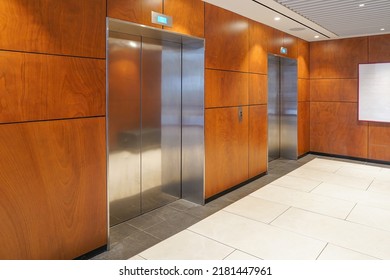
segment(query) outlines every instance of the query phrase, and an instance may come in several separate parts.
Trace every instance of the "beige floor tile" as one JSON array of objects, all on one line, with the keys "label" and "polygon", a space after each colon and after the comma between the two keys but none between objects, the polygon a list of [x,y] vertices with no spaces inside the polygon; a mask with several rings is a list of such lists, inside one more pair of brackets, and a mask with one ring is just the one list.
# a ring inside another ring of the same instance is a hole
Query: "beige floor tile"
[{"label": "beige floor tile", "polygon": [[346,166],[346,163],[342,162],[338,162],[330,160],[316,158],[301,167],[304,168],[308,168],[315,169],[319,171],[329,172],[330,173],[334,173],[344,166]]},{"label": "beige floor tile", "polygon": [[322,182],[328,179],[330,179],[328,178],[334,174],[334,173],[327,172],[313,169],[309,168],[304,168],[304,166],[303,166],[289,173],[288,175],[292,176],[297,177],[314,180],[320,181]]},{"label": "beige floor tile", "polygon": [[221,211],[188,228],[190,230],[252,255],[262,259],[277,260],[291,260],[296,259],[305,260],[316,259],[325,246],[325,242],[320,241],[262,223],[255,221],[223,211]]},{"label": "beige floor tile", "polygon": [[318,260],[376,260],[378,259],[367,255],[337,246],[332,244],[328,244],[324,250],[318,258]]},{"label": "beige floor tile", "polygon": [[380,173],[376,176],[376,179],[388,181],[390,181],[390,167],[388,168],[382,168]]},{"label": "beige floor tile", "polygon": [[260,259],[256,257],[243,252],[238,250],[237,250],[225,258],[225,260],[260,260]]},{"label": "beige floor tile", "polygon": [[284,176],[272,182],[273,185],[284,187],[301,191],[309,192],[322,183],[322,181],[302,178],[288,175],[287,175]]},{"label": "beige floor tile", "polygon": [[145,260],[145,259],[138,255],[137,255],[135,256],[134,256],[128,260]]},{"label": "beige floor tile", "polygon": [[185,230],[167,239],[144,251],[139,254],[142,257],[149,260],[222,260],[233,252],[234,248],[229,247],[220,243],[190,231]]},{"label": "beige floor tile", "polygon": [[238,201],[223,209],[225,211],[265,223],[269,223],[272,221],[289,208],[289,206],[265,200],[251,196],[248,196]]},{"label": "beige floor tile", "polygon": [[346,200],[366,205],[384,209],[390,210],[390,195],[377,192],[360,190],[353,188],[332,184],[323,183],[314,189],[312,193],[335,198]]},{"label": "beige floor tile", "polygon": [[284,188],[270,184],[251,194],[253,196],[267,200],[273,201],[279,203],[290,206],[303,209],[330,216],[345,219],[355,205],[355,203],[349,201],[331,198],[325,196]]},{"label": "beige floor tile", "polygon": [[323,241],[348,249],[381,259],[390,259],[390,232],[376,229],[346,221],[294,208],[291,208],[273,222],[272,225]]},{"label": "beige floor tile", "polygon": [[354,188],[361,190],[367,190],[374,179],[373,177],[365,178],[360,178],[352,176],[346,176],[338,174],[332,174],[334,175],[330,176],[324,180],[325,183],[336,184],[342,186],[344,186]]},{"label": "beige floor tile", "polygon": [[386,230],[390,232],[390,210],[386,210],[379,208],[372,207],[358,204],[356,206],[346,220],[353,222],[365,225],[379,229]]},{"label": "beige floor tile", "polygon": [[336,173],[336,174],[344,176],[347,176],[355,178],[361,178],[371,180],[371,181],[380,174],[382,168],[378,167],[363,165],[357,165],[353,167],[352,166],[348,166],[340,168]]},{"label": "beige floor tile", "polygon": [[390,195],[390,180],[386,181],[388,180],[375,179],[370,186],[368,190],[369,191],[378,192]]}]

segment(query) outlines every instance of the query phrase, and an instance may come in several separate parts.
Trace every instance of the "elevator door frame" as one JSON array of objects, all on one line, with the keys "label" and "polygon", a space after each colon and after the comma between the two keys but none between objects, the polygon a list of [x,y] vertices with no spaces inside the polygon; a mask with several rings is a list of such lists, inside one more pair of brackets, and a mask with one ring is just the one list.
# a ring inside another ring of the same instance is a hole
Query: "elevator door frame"
[{"label": "elevator door frame", "polygon": [[[107,18],[107,171],[108,229],[110,226],[110,210],[111,206],[110,193],[115,187],[110,179],[114,176],[114,171],[109,169],[116,163],[110,161],[110,156],[112,152],[112,147],[110,147],[110,127],[114,121],[110,106],[110,94],[109,90],[110,86],[110,74],[109,70],[110,56],[109,42],[110,34],[120,34],[125,38],[130,36],[140,37],[142,42],[143,38],[147,41],[157,41],[164,42],[168,45],[180,45],[181,49],[181,68],[180,101],[181,111],[179,128],[174,130],[181,134],[180,145],[180,182],[181,186],[179,197],[198,204],[204,204],[204,39],[184,35],[159,29],[147,27],[115,19]],[[170,116],[161,122],[166,123],[178,118],[177,116]],[[142,206],[139,204],[140,212],[130,215],[127,219],[134,217],[142,213]],[[142,109],[142,102],[140,102],[140,116],[145,109]],[[140,155],[142,151],[140,147],[136,147],[135,152],[138,148]],[[169,87],[171,83],[166,83],[163,87]],[[168,76],[171,70],[167,67]],[[169,138],[165,143],[169,146]],[[142,167],[142,163],[140,159],[140,168]],[[141,185],[142,176],[139,179]],[[146,209],[146,211],[151,210],[154,208]],[[122,175],[126,176],[124,171]]]},{"label": "elevator door frame", "polygon": [[[291,159],[297,159],[298,155],[298,121],[297,117],[298,107],[298,93],[297,60],[270,54],[268,56],[268,162],[278,158]],[[277,146],[279,147],[277,152]]]}]

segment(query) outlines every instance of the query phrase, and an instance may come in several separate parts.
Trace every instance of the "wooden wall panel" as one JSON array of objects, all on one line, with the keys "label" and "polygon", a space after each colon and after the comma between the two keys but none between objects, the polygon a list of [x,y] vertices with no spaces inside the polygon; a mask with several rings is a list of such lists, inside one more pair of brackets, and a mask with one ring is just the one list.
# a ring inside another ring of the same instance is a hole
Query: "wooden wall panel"
[{"label": "wooden wall panel", "polygon": [[107,0],[107,10],[108,16],[114,18],[132,22],[134,23],[143,24],[148,26],[152,26],[158,28],[162,28],[162,25],[152,24],[151,21],[151,12],[154,11],[159,13],[163,13],[163,0]]},{"label": "wooden wall panel", "polygon": [[165,29],[181,33],[199,37],[204,37],[204,2],[200,0],[164,0],[164,14],[171,16],[173,16],[173,28],[165,27],[163,28]]},{"label": "wooden wall panel", "polygon": [[247,72],[249,61],[248,55],[249,43],[249,24],[247,19],[237,14],[231,12],[206,3],[205,6],[205,35],[206,41],[205,62],[206,68]]},{"label": "wooden wall panel", "polygon": [[268,53],[270,53],[280,55],[280,48],[283,46],[284,34],[283,32],[273,28],[271,28],[269,37],[268,46]]},{"label": "wooden wall panel", "polygon": [[367,37],[361,37],[357,38],[336,40],[311,43],[310,64],[311,78],[334,78],[338,79],[347,78],[357,78],[358,74],[358,64],[368,62],[368,41]]},{"label": "wooden wall panel", "polygon": [[98,59],[81,58],[33,54],[14,52],[6,52],[0,51],[0,76],[3,81],[0,85],[0,97],[1,101],[0,110],[0,123],[68,118],[105,115],[105,61]]},{"label": "wooden wall panel", "polygon": [[2,0],[0,3],[0,24],[1,28],[0,37],[0,49],[33,52],[82,56],[101,58],[105,58],[105,48],[106,24],[105,20],[106,14],[106,0],[100,0],[87,1],[71,0],[64,1],[52,0]]},{"label": "wooden wall panel", "polygon": [[369,159],[385,161],[390,162],[390,124],[386,123],[369,123],[369,156],[368,154]]},{"label": "wooden wall panel", "polygon": [[368,37],[369,43],[369,62],[373,63],[376,62],[390,62],[390,34],[387,35],[373,36]]},{"label": "wooden wall panel", "polygon": [[367,146],[368,148],[368,126],[366,122],[359,122],[357,119],[357,103],[325,102],[311,102],[310,113],[311,117],[310,128],[310,147],[311,151],[348,156],[363,158],[367,158],[368,154]]},{"label": "wooden wall panel", "polygon": [[310,101],[310,80],[308,79],[304,79],[298,78],[298,101],[306,101],[304,102]]},{"label": "wooden wall panel", "polygon": [[310,102],[298,102],[298,156],[304,155],[306,153],[310,152]]},{"label": "wooden wall panel", "polygon": [[253,105],[258,104],[267,104],[268,96],[268,77],[267,75],[257,74],[249,74],[249,104]]},{"label": "wooden wall panel", "polygon": [[205,108],[247,105],[248,103],[248,74],[246,73],[235,72],[206,69],[205,74]]},{"label": "wooden wall panel", "polygon": [[248,173],[250,178],[254,177],[267,171],[268,153],[267,138],[267,105],[258,105],[256,106],[249,106],[249,143],[248,147],[249,157],[249,169]]},{"label": "wooden wall panel", "polygon": [[205,109],[205,152],[206,156],[205,165],[205,197],[209,198],[242,182],[248,179],[248,107],[243,107],[243,120],[239,123],[238,116],[238,107],[232,107],[230,108]]},{"label": "wooden wall panel", "polygon": [[257,22],[253,21],[249,21],[249,72],[263,74],[267,74],[268,68],[267,70],[268,64],[268,43],[270,36],[271,28],[267,26]]},{"label": "wooden wall panel", "polygon": [[323,101],[346,102],[357,102],[358,96],[358,79],[311,79],[310,85],[311,101]]},{"label": "wooden wall panel", "polygon": [[310,78],[310,47],[309,43],[303,40],[299,39],[297,39],[298,57],[297,56],[298,66],[298,78],[306,78],[306,79]]},{"label": "wooden wall panel", "polygon": [[2,154],[0,164],[0,219],[2,223],[0,234],[0,259],[71,259],[107,244],[106,193],[105,118],[93,118],[64,121],[58,121],[0,125],[0,149]]},{"label": "wooden wall panel", "polygon": [[288,52],[287,51],[287,55],[281,55],[283,56],[291,58],[297,58],[298,56],[298,39],[295,37],[289,34],[285,33],[283,33],[283,47],[287,48]]}]

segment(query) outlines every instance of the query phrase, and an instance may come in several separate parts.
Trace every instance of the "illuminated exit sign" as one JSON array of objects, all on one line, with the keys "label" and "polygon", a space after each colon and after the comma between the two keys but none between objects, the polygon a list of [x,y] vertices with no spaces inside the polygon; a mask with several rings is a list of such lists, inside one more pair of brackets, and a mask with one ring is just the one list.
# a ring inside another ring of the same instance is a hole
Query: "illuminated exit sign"
[{"label": "illuminated exit sign", "polygon": [[172,27],[173,21],[172,17],[170,16],[169,16],[155,12],[152,11],[152,23],[153,23],[165,26]]}]

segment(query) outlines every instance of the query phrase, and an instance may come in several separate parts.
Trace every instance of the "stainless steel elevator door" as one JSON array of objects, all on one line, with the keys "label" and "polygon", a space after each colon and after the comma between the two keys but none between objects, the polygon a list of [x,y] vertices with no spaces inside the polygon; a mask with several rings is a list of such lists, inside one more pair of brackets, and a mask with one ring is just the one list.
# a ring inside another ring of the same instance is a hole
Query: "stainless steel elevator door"
[{"label": "stainless steel elevator door", "polygon": [[141,71],[141,37],[114,32],[110,32],[110,36],[108,42],[109,57],[108,64],[108,85],[109,89],[108,104],[108,153],[108,179],[110,212],[110,225],[114,225],[141,214],[141,139],[141,110],[140,106],[141,98]]},{"label": "stainless steel elevator door", "polygon": [[273,55],[269,55],[268,58],[268,161],[271,161],[280,158],[280,74],[279,57]]},{"label": "stainless steel elevator door", "polygon": [[108,108],[108,141],[109,161],[108,178],[110,209],[110,226],[115,225],[178,199],[181,195],[181,91],[182,85],[181,44],[115,32],[110,32],[109,47],[108,79],[109,83]]},{"label": "stainless steel elevator door", "polygon": [[143,38],[142,43],[142,103],[142,145],[141,149],[142,207],[142,212],[146,212],[171,202],[177,199],[181,196],[181,44],[153,39],[147,38]]},{"label": "stainless steel elevator door", "polygon": [[273,55],[268,55],[268,160],[271,161],[278,158],[293,159],[297,159],[297,109],[298,105],[297,98],[297,63],[295,59],[280,57]]},{"label": "stainless steel elevator door", "polygon": [[280,101],[281,112],[280,129],[280,145],[281,157],[288,159],[297,159],[298,153],[297,111],[298,107],[297,84],[297,62],[295,59],[285,58],[280,58]]}]

